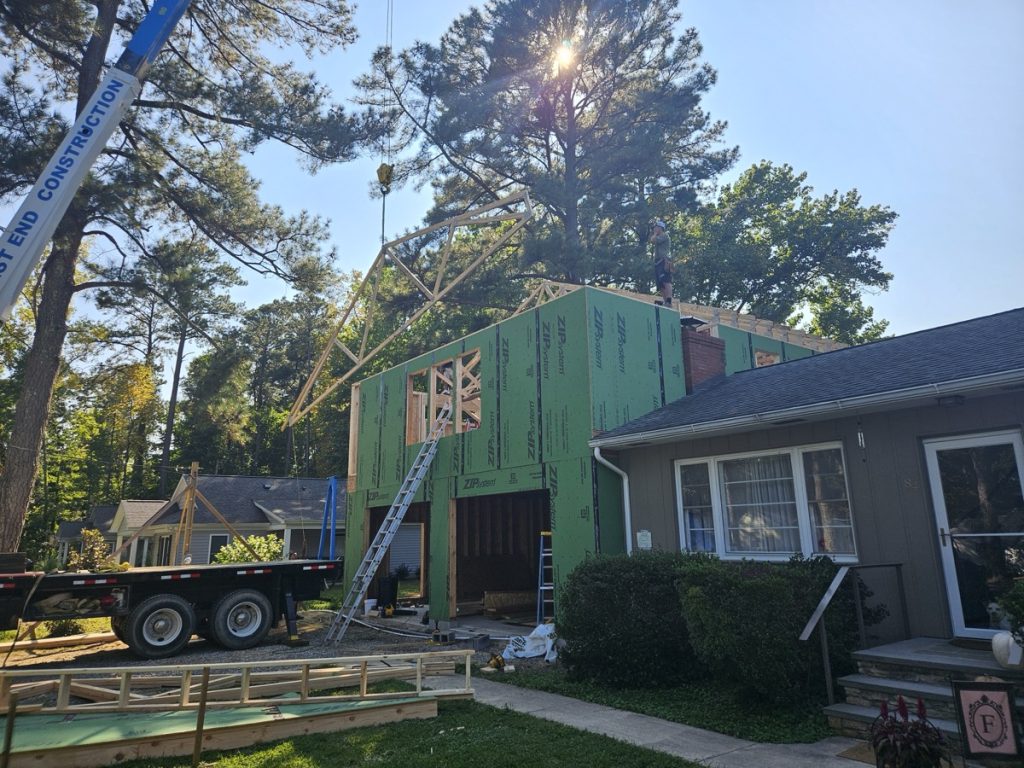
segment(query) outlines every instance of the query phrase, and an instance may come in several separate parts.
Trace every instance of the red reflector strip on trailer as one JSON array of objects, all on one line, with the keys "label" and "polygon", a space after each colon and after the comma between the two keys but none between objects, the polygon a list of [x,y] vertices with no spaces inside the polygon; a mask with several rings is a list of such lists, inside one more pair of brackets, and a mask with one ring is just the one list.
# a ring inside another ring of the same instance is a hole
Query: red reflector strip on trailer
[{"label": "red reflector strip on trailer", "polygon": [[236,575],[260,575],[270,573],[272,569],[266,568],[261,569],[252,569],[240,570],[236,572]]},{"label": "red reflector strip on trailer", "polygon": [[115,584],[117,579],[109,578],[104,578],[102,579],[91,579],[75,580],[71,583],[76,586],[89,586],[96,585]]},{"label": "red reflector strip on trailer", "polygon": [[326,570],[335,568],[333,564],[325,564],[321,565],[315,565],[303,566],[303,571],[318,570]]},{"label": "red reflector strip on trailer", "polygon": [[160,580],[177,580],[196,579],[200,578],[200,574],[196,573],[184,573],[182,574],[176,574],[162,575]]},{"label": "red reflector strip on trailer", "polygon": [[0,583],[0,589],[12,589],[16,587],[16,584],[12,582],[8,583]]}]

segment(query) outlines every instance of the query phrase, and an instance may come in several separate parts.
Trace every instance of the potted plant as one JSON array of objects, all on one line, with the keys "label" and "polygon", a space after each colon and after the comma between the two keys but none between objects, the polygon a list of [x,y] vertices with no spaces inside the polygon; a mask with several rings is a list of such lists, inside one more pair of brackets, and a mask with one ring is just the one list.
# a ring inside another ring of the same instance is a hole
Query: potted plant
[{"label": "potted plant", "polygon": [[[899,695],[895,713],[890,713],[887,702],[882,701],[879,715],[872,724],[870,731],[870,742],[874,752],[877,768],[940,768],[947,753],[945,740],[942,734],[927,718],[923,701],[919,698],[917,702],[916,719],[911,719],[904,698]],[[946,758],[947,765],[952,765]]]},{"label": "potted plant", "polygon": [[1017,580],[1013,586],[997,599],[998,608],[1009,626],[1010,631],[997,633],[992,639],[993,653],[998,663],[1005,668],[1024,668],[1024,580]]}]

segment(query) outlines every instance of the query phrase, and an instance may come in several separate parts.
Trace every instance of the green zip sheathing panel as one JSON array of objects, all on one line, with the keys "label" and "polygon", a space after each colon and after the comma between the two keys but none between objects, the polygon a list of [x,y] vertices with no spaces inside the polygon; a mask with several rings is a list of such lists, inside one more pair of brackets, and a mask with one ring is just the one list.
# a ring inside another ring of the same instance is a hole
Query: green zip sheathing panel
[{"label": "green zip sheathing panel", "polygon": [[678,312],[622,298],[612,294],[596,291],[587,291],[588,308],[588,342],[591,376],[592,425],[595,432],[606,431],[663,406],[685,395]]},{"label": "green zip sheathing panel", "polygon": [[[166,712],[148,712],[77,714],[20,714],[15,717],[12,745],[12,759],[26,753],[45,753],[51,750],[83,750],[90,747],[142,740],[155,742],[175,736],[187,735],[190,739],[196,726],[197,714],[194,709]],[[407,705],[423,700],[414,697],[372,701],[332,702],[251,707],[210,708],[205,712],[204,730],[207,735],[221,729],[261,726],[265,724],[304,718],[351,714]],[[82,765],[70,751],[66,766]],[[0,717],[5,726],[7,717]]]},{"label": "green zip sheathing panel", "polygon": [[594,434],[649,412],[685,395],[678,314],[673,311],[586,287],[363,380],[361,387],[355,492],[350,495],[347,526],[356,533],[346,542],[346,579],[350,581],[362,558],[366,508],[391,505],[420,445],[405,445],[408,376],[459,355],[480,351],[481,428],[442,438],[434,461],[415,499],[430,502],[428,584],[432,618],[447,618],[455,608],[449,605],[449,501],[456,498],[548,490],[556,584],[589,553],[625,551],[620,479],[602,466],[596,476],[588,441]]},{"label": "green zip sheathing panel", "polygon": [[725,352],[726,374],[731,375],[739,371],[751,369],[757,367],[757,356],[759,352],[772,356],[775,362],[779,363],[810,356],[815,353],[807,348],[768,337],[720,325],[715,328],[714,334],[725,343]]},{"label": "green zip sheathing panel", "polygon": [[620,554],[625,552],[625,527],[622,503],[622,480],[610,470],[595,463],[594,470],[595,474],[594,478],[596,489],[596,516],[598,523],[598,546],[601,553],[608,554]]}]

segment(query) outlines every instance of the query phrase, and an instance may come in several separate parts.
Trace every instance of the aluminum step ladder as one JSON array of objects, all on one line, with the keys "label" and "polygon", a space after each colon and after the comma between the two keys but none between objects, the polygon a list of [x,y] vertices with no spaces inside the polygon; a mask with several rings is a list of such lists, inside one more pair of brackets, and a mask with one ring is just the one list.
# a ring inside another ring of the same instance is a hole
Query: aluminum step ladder
[{"label": "aluminum step ladder", "polygon": [[537,597],[537,625],[543,624],[547,619],[554,619],[554,579],[552,555],[552,535],[550,531],[540,531],[539,550],[538,588]]},{"label": "aluminum step ladder", "polygon": [[352,584],[340,610],[335,616],[326,633],[324,643],[340,642],[357,612],[396,533],[422,481],[426,475],[437,452],[438,443],[451,419],[452,405],[450,397],[440,410],[427,438],[421,447],[404,481],[354,576]]}]

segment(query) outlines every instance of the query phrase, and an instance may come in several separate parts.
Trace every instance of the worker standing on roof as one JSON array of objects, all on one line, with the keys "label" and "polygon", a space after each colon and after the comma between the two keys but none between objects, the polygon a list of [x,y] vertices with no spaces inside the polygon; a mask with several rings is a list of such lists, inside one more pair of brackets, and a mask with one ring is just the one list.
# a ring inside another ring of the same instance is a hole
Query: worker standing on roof
[{"label": "worker standing on roof", "polygon": [[654,303],[661,306],[672,307],[673,303],[672,294],[672,279],[673,265],[671,259],[671,245],[665,222],[660,219],[656,219],[651,222],[652,230],[648,240],[654,245],[655,282],[662,298]]}]

